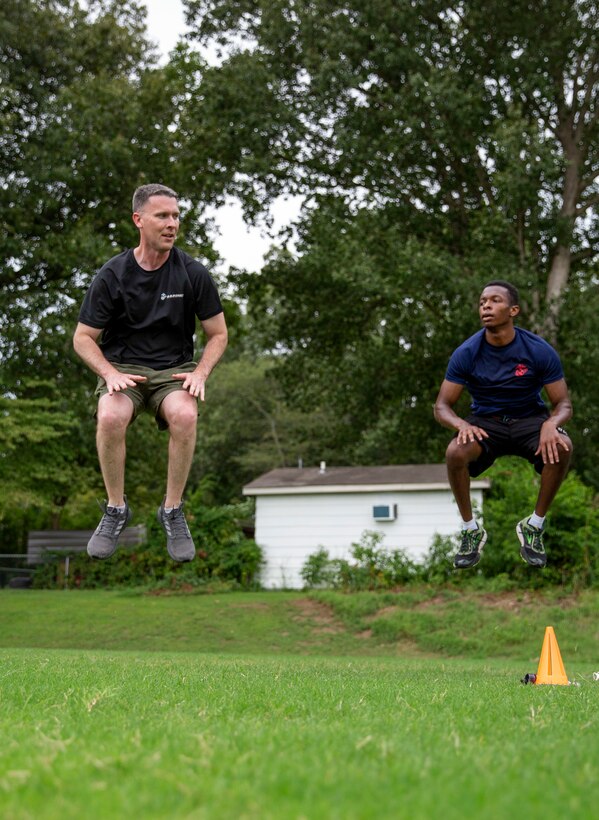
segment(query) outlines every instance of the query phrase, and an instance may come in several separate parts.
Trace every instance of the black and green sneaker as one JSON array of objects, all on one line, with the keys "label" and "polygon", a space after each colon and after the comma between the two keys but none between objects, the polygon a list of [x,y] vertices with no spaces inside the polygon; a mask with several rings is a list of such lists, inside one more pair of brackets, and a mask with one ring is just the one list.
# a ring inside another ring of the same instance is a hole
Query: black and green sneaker
[{"label": "black and green sneaker", "polygon": [[520,550],[520,554],[524,561],[533,567],[542,568],[546,566],[547,560],[543,540],[543,530],[530,525],[528,517],[517,523],[516,530],[521,545]]},{"label": "black and green sneaker", "polygon": [[487,539],[487,533],[483,528],[478,527],[475,529],[462,531],[460,548],[454,558],[454,567],[460,569],[470,568],[475,566],[480,560],[482,551]]}]

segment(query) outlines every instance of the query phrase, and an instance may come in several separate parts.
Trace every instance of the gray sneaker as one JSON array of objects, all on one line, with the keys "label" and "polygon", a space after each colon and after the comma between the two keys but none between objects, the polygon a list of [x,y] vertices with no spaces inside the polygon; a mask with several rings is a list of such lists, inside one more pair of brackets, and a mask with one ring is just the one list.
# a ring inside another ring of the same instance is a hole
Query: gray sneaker
[{"label": "gray sneaker", "polygon": [[125,509],[121,511],[105,503],[100,506],[104,513],[98,526],[87,544],[87,551],[89,556],[96,559],[105,559],[111,557],[116,550],[119,536],[133,515],[125,497]]},{"label": "gray sneaker", "polygon": [[183,501],[180,505],[169,512],[164,511],[164,501],[157,511],[157,519],[164,529],[167,536],[167,550],[170,556],[174,561],[181,562],[188,562],[194,559],[196,552],[194,543],[186,521],[183,509],[184,506]]}]

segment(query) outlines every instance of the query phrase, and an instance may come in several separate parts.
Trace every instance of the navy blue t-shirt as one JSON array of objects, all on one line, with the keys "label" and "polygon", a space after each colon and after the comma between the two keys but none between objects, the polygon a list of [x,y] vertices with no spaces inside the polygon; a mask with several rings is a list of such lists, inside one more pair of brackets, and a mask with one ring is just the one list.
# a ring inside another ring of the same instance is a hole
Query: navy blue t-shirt
[{"label": "navy blue t-shirt", "polygon": [[543,412],[546,408],[540,394],[543,386],[565,378],[558,354],[545,340],[529,331],[515,327],[515,338],[506,346],[495,346],[486,341],[484,328],[477,332],[458,347],[451,356],[445,377],[448,381],[464,385],[472,397],[471,411],[476,415],[508,415],[514,418],[523,418]]},{"label": "navy blue t-shirt", "polygon": [[166,262],[156,270],[148,271],[138,266],[132,248],[110,259],[95,276],[85,296],[79,315],[79,322],[102,331],[100,347],[108,360],[115,363],[140,365],[159,370],[177,366],[193,359],[196,317],[202,321],[222,313],[222,307],[217,290],[206,268],[190,256],[177,248],[172,248]]}]

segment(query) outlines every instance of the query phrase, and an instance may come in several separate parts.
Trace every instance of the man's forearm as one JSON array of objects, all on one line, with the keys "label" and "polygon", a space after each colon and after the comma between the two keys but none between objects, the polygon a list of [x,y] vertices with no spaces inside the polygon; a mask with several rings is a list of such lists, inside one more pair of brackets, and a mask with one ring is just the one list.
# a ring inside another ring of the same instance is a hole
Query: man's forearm
[{"label": "man's forearm", "polygon": [[201,358],[197,366],[196,371],[202,374],[204,378],[208,377],[224,353],[228,343],[228,339],[226,334],[219,334],[208,339],[203,351]]},{"label": "man's forearm", "polygon": [[89,336],[82,334],[76,334],[73,342],[74,350],[90,370],[91,370],[97,375],[104,379],[116,370],[105,357],[96,341]]},{"label": "man's forearm", "polygon": [[548,421],[552,422],[557,426],[561,426],[567,423],[572,417],[572,406],[569,399],[560,402],[552,408]]},{"label": "man's forearm", "polygon": [[446,405],[435,405],[434,410],[434,417],[436,421],[446,428],[459,431],[467,422],[456,414],[451,408]]}]

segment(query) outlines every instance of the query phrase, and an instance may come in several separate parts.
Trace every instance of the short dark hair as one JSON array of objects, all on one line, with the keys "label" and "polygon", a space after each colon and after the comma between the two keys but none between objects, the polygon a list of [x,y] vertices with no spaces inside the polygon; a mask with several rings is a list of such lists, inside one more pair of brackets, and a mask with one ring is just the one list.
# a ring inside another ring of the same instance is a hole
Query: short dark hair
[{"label": "short dark hair", "polygon": [[164,185],[156,183],[151,183],[140,186],[135,190],[132,201],[132,208],[134,213],[141,211],[143,207],[152,196],[165,196],[174,198],[178,198],[177,193],[172,189]]},{"label": "short dark hair", "polygon": [[510,301],[510,306],[519,305],[519,294],[517,288],[512,284],[504,280],[492,280],[484,286],[483,290],[488,287],[492,286],[496,286],[504,288],[509,293]]}]

